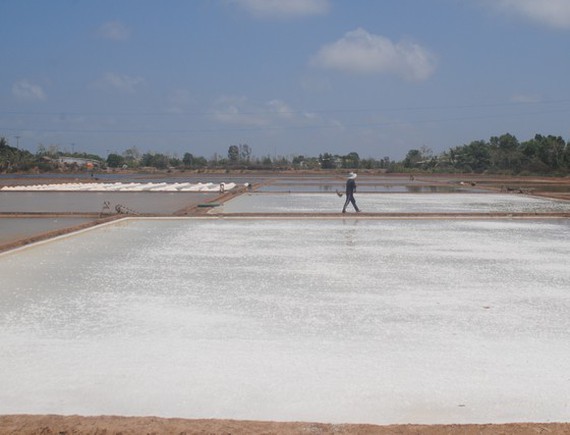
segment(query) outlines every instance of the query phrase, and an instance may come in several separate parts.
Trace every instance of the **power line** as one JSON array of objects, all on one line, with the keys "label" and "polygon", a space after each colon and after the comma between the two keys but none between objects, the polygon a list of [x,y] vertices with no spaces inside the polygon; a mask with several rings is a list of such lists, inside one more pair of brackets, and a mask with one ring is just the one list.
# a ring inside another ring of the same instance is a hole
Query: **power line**
[{"label": "power line", "polygon": [[474,116],[459,116],[444,118],[434,118],[410,121],[390,121],[355,123],[346,123],[338,125],[332,124],[304,125],[272,126],[232,127],[212,128],[196,128],[178,129],[174,128],[154,129],[64,129],[38,128],[18,128],[4,127],[0,126],[0,130],[7,131],[23,131],[39,133],[66,134],[156,134],[181,134],[204,133],[240,132],[251,131],[275,131],[298,130],[337,129],[338,128],[363,127],[374,128],[399,125],[411,125],[476,120],[480,119],[513,118],[544,115],[558,113],[566,113],[570,112],[570,108],[565,109],[558,109],[510,114],[490,114]]},{"label": "power line", "polygon": [[11,116],[56,116],[64,118],[68,116],[90,116],[94,117],[107,116],[148,116],[175,117],[197,115],[201,116],[221,114],[226,114],[234,116],[261,114],[272,114],[279,115],[283,114],[358,113],[416,111],[455,110],[485,108],[516,107],[570,103],[570,99],[558,99],[556,100],[549,100],[522,102],[499,102],[491,103],[421,106],[415,106],[364,108],[342,108],[320,109],[290,110],[283,110],[277,111],[269,109],[247,110],[241,111],[234,113],[228,113],[221,109],[200,110],[192,111],[179,111],[175,112],[167,111],[138,112],[132,111],[124,111],[114,112],[110,111],[100,112],[66,111],[35,111],[31,112],[21,111],[0,111],[0,115]]}]

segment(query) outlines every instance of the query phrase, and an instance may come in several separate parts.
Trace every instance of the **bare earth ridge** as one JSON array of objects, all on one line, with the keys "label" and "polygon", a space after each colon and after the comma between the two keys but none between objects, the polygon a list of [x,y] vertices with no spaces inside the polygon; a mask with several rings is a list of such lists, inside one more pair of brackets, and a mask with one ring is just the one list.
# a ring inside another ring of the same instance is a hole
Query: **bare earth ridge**
[{"label": "bare earth ridge", "polygon": [[77,434],[120,434],[124,435],[145,434],[279,434],[287,435],[298,434],[377,434],[404,435],[415,434],[438,435],[448,434],[481,435],[513,434],[517,435],[556,434],[570,434],[570,423],[532,423],[447,425],[392,425],[382,426],[363,424],[330,424],[303,422],[273,422],[199,419],[189,420],[176,418],[97,416],[92,417],[48,415],[0,415],[0,434],[37,434],[47,435],[56,434],[60,435]]}]

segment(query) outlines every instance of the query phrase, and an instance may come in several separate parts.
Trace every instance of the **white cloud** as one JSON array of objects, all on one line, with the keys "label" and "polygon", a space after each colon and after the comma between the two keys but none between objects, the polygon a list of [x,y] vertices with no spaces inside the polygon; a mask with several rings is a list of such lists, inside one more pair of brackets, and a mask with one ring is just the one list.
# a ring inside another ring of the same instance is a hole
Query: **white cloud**
[{"label": "white cloud", "polygon": [[515,103],[537,103],[541,101],[542,99],[540,95],[534,94],[516,94],[511,97],[511,101]]},{"label": "white cloud", "polygon": [[174,113],[183,113],[186,108],[192,101],[192,97],[189,91],[185,89],[176,89],[169,94],[166,99],[166,103],[167,105],[165,109],[167,112]]},{"label": "white cloud", "polygon": [[324,77],[308,76],[301,79],[301,87],[305,90],[313,92],[326,92],[331,90],[332,88],[331,84],[328,78]]},{"label": "white cloud", "polygon": [[413,42],[403,41],[396,43],[383,36],[371,34],[361,28],[345,33],[342,38],[335,42],[322,47],[312,59],[312,64],[319,67],[338,70],[351,73],[368,74],[374,74],[391,73],[412,81],[421,81],[426,79],[435,71],[435,56],[428,50]]},{"label": "white cloud", "polygon": [[284,119],[292,119],[294,114],[291,108],[284,102],[280,100],[275,99],[268,102],[267,105],[270,111],[275,114]]},{"label": "white cloud", "polygon": [[101,89],[114,90],[127,93],[133,93],[137,90],[135,89],[146,82],[142,77],[135,77],[114,73],[108,72],[101,78],[95,82],[94,86]]},{"label": "white cloud", "polygon": [[323,120],[313,114],[300,112],[293,109],[285,102],[279,99],[275,99],[262,103],[252,103],[246,97],[240,96],[223,96],[214,104],[214,108],[211,113],[214,120],[225,124],[244,127],[245,128],[288,128],[305,127],[324,123]]},{"label": "white cloud", "polygon": [[16,82],[12,85],[12,94],[17,98],[21,100],[36,101],[44,101],[47,97],[42,87],[36,84],[32,83],[27,80],[23,79]]},{"label": "white cloud", "polygon": [[212,112],[214,120],[226,124],[237,125],[245,127],[263,127],[268,125],[268,120],[259,109],[257,109],[250,104],[245,97],[227,96],[223,96],[215,103],[215,107]]},{"label": "white cloud", "polygon": [[313,15],[318,15],[327,13],[329,9],[329,0],[233,0],[240,6],[256,17],[263,18],[282,18],[299,17]]},{"label": "white cloud", "polygon": [[130,35],[130,31],[125,25],[118,21],[110,21],[101,25],[97,32],[98,36],[105,39],[116,41],[123,41],[129,39]]},{"label": "white cloud", "polygon": [[514,12],[525,16],[531,19],[556,28],[570,29],[570,0],[497,0],[491,4],[499,7],[503,10],[509,12]]}]

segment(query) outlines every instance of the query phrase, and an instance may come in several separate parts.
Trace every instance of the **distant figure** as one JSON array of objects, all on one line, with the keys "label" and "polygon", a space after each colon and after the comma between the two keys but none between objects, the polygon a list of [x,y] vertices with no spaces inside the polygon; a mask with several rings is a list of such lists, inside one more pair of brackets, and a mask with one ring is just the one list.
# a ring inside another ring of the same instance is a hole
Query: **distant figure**
[{"label": "distant figure", "polygon": [[360,209],[358,207],[354,198],[354,193],[356,190],[356,185],[355,180],[358,174],[351,172],[348,177],[346,184],[346,198],[344,206],[341,213],[346,213],[346,208],[351,202],[356,212],[360,212]]}]

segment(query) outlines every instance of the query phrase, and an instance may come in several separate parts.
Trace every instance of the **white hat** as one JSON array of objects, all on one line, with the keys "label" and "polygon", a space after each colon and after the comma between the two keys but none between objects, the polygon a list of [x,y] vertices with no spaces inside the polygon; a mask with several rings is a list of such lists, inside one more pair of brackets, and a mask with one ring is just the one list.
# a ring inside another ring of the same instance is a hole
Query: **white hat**
[{"label": "white hat", "polygon": [[349,172],[348,179],[355,179],[357,176],[357,174],[352,172],[350,174]]}]

